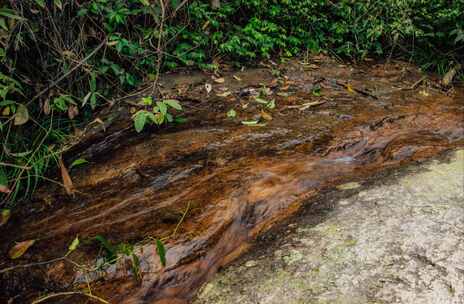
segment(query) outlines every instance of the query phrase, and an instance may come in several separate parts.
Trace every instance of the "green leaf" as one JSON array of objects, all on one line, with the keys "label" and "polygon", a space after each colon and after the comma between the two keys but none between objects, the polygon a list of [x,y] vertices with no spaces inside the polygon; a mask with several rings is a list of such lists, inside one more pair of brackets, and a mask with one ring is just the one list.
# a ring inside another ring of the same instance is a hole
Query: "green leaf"
[{"label": "green leaf", "polygon": [[62,1],[60,0],[54,0],[53,3],[54,1],[54,6],[58,7],[61,11],[62,9]]},{"label": "green leaf", "polygon": [[137,132],[140,133],[143,129],[146,123],[147,115],[146,116],[146,111],[139,111],[135,114],[134,121],[134,126]]},{"label": "green leaf", "polygon": [[156,251],[160,259],[161,264],[164,268],[166,265],[166,250],[164,245],[162,241],[157,239],[156,242]]},{"label": "green leaf", "polygon": [[153,101],[152,97],[148,96],[149,97],[143,97],[141,100],[143,105],[147,106],[151,106],[153,102]]},{"label": "green leaf", "polygon": [[72,252],[76,250],[80,243],[80,241],[77,235],[74,240],[71,243],[68,248],[68,253]]},{"label": "green leaf", "polygon": [[45,8],[45,0],[35,0],[35,3],[41,7],[41,8]]},{"label": "green leaf", "polygon": [[275,101],[274,99],[270,101],[269,102],[269,103],[265,106],[270,109],[274,109],[275,107]]},{"label": "green leaf", "polygon": [[180,103],[179,102],[179,101],[172,99],[169,99],[162,101],[169,106],[177,110],[182,110],[182,107]]},{"label": "green leaf", "polygon": [[99,235],[98,235],[93,239],[97,240],[106,252],[106,259],[111,262],[114,262],[116,259],[117,250],[114,247],[114,246],[109,243],[103,236]]},{"label": "green leaf", "polygon": [[166,115],[167,113],[167,107],[165,103],[163,102],[156,102],[156,104],[158,107],[161,114]]},{"label": "green leaf", "polygon": [[89,162],[85,159],[80,159],[82,158],[74,160],[70,166],[69,165],[69,169],[73,168],[74,167],[82,165],[87,163]]},{"label": "green leaf", "polygon": [[231,118],[235,118],[237,113],[236,112],[234,109],[232,109],[227,112],[227,117]]},{"label": "green leaf", "polygon": [[255,101],[262,104],[266,104],[266,106],[269,102],[270,101],[257,97],[256,96]]}]

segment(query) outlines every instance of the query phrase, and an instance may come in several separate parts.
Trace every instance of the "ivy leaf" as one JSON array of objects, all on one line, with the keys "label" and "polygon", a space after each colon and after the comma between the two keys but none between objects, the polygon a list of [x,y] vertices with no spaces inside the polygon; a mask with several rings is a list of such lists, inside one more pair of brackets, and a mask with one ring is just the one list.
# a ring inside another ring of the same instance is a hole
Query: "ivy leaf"
[{"label": "ivy leaf", "polygon": [[15,115],[14,121],[14,125],[16,125],[16,126],[25,124],[29,119],[29,114],[28,110],[26,106],[22,104],[19,104]]},{"label": "ivy leaf", "polygon": [[166,265],[166,250],[164,245],[162,241],[157,239],[156,242],[156,251],[160,259],[160,261],[163,267],[167,266]]},{"label": "ivy leaf", "polygon": [[181,109],[182,111],[182,107],[180,103],[179,102],[179,101],[172,99],[166,99],[168,100],[164,100],[164,103],[172,108],[173,108],[180,111]]},{"label": "ivy leaf", "polygon": [[22,256],[35,242],[35,240],[26,240],[28,241],[23,241],[18,243],[9,250],[8,255],[11,259],[16,259]]}]

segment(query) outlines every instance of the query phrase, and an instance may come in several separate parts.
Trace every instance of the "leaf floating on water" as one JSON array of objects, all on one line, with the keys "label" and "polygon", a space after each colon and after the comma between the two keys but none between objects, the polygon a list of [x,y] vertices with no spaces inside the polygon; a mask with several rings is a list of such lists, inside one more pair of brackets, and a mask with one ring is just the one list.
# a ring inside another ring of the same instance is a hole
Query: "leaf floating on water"
[{"label": "leaf floating on water", "polygon": [[22,256],[35,242],[35,240],[26,240],[28,241],[23,241],[18,243],[9,250],[8,255],[11,259],[16,259]]},{"label": "leaf floating on water", "polygon": [[21,104],[19,104],[15,115],[14,121],[14,125],[16,125],[16,126],[25,124],[29,119],[29,114],[28,110],[25,105]]},{"label": "leaf floating on water", "polygon": [[164,245],[162,241],[157,239],[156,242],[156,251],[160,259],[161,264],[164,268],[166,265],[166,250]]},{"label": "leaf floating on water", "polygon": [[60,166],[63,183],[65,190],[68,195],[72,195],[74,191],[74,189],[72,181],[68,171],[65,166],[62,160],[60,158],[59,162],[59,166]]},{"label": "leaf floating on water", "polygon": [[6,224],[8,221],[11,215],[11,211],[8,209],[1,209],[0,218],[0,227]]}]

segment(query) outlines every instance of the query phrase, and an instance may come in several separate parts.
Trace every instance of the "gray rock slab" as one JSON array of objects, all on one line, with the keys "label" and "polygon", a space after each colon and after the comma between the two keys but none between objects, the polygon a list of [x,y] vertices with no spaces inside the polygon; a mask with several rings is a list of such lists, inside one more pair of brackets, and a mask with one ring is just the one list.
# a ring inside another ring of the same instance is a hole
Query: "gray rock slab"
[{"label": "gray rock slab", "polygon": [[334,207],[319,223],[307,223],[303,220],[294,224],[294,229],[283,232],[276,237],[280,240],[278,245],[269,245],[270,249],[258,254],[251,253],[216,275],[214,280],[202,287],[194,304],[231,304],[235,303],[248,304],[254,303],[265,304],[327,304],[395,303],[414,304],[464,304],[464,150],[458,150],[445,160],[438,160],[416,165],[400,176],[378,181],[374,185],[346,191],[359,191],[351,195],[334,201]]}]

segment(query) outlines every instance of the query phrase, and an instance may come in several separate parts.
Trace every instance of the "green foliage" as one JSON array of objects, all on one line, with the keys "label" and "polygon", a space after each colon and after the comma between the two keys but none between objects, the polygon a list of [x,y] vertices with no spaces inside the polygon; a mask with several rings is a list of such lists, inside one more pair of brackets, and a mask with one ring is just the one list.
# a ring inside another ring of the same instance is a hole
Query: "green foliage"
[{"label": "green foliage", "polygon": [[153,105],[153,99],[150,97],[145,97],[141,99],[141,104],[147,109],[140,110],[136,112],[133,116],[134,126],[137,132],[141,132],[144,128],[146,124],[150,124],[161,125],[165,123],[170,123],[174,121],[174,116],[168,110],[173,109],[179,111],[183,110],[180,104],[177,100],[170,99],[158,101]]}]

